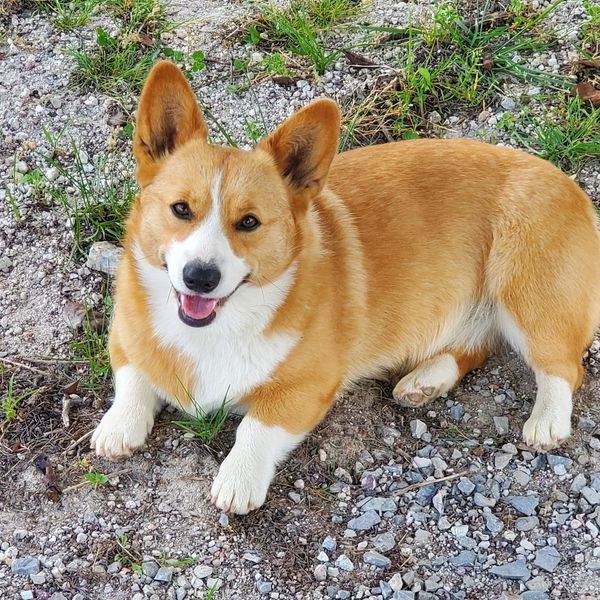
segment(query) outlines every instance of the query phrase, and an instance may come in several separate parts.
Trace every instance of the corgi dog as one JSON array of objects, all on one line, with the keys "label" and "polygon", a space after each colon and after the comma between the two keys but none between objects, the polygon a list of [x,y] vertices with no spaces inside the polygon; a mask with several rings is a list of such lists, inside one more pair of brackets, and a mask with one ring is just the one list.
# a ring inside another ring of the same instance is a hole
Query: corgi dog
[{"label": "corgi dog", "polygon": [[221,464],[211,490],[213,503],[221,510],[244,514],[263,505],[276,467],[324,417],[339,392],[351,381],[392,371],[406,372],[392,391],[397,403],[415,408],[453,388],[465,374],[481,365],[499,342],[508,341],[535,373],[537,393],[533,410],[523,427],[524,442],[538,450],[552,449],[571,434],[572,395],[583,379],[582,356],[600,321],[600,241],[594,208],[584,191],[551,164],[520,151],[467,140],[410,140],[337,153],[341,114],[335,102],[320,98],[297,112],[250,152],[208,143],[208,131],[189,83],[175,65],[161,61],[150,72],[139,103],[134,148],[140,189],[126,227],[125,252],[117,274],[115,308],[110,337],[110,356],[115,379],[115,399],[90,440],[98,455],[117,459],[143,446],[164,401],[193,413],[197,407],[210,412],[226,401],[243,415],[233,448]]}]

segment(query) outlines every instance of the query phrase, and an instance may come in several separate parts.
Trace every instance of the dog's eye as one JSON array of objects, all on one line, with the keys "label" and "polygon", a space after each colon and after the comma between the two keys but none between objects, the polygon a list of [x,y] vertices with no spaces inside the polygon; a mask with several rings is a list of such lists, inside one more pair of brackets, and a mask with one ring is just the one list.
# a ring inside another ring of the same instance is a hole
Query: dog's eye
[{"label": "dog's eye", "polygon": [[178,202],[170,206],[173,213],[177,218],[186,220],[190,220],[192,215],[189,205],[185,202]]},{"label": "dog's eye", "polygon": [[249,214],[245,216],[237,223],[236,228],[241,231],[252,231],[256,229],[261,224],[257,217],[253,215]]}]

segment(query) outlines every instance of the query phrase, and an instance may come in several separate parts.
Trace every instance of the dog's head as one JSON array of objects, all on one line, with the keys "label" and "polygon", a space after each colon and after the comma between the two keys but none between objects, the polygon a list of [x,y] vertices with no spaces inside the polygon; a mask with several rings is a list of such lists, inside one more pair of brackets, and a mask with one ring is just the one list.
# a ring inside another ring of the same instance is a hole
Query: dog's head
[{"label": "dog's head", "polygon": [[178,299],[180,317],[187,325],[198,327],[208,325],[216,316],[220,307],[243,284],[260,285],[274,281],[291,265],[301,246],[300,228],[312,200],[323,188],[337,145],[340,119],[337,105],[331,100],[318,100],[296,113],[251,152],[208,144],[208,131],[188,82],[176,66],[168,62],[160,62],[152,70],[146,82],[139,105],[134,143],[138,182],[142,189],[133,212],[131,227],[135,229],[135,242],[146,260],[155,266],[166,269]]}]

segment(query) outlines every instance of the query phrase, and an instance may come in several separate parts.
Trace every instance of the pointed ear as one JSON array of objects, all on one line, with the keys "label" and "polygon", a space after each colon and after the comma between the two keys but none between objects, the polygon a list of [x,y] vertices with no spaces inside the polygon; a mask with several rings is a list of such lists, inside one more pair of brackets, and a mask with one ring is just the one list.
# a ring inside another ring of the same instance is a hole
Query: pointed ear
[{"label": "pointed ear", "polygon": [[337,149],[340,127],[340,112],[336,103],[328,99],[321,99],[312,102],[289,118],[269,137],[259,144],[259,148],[267,152],[272,156],[279,171],[293,191],[308,200],[317,195],[324,186],[330,166]]},{"label": "pointed ear", "polygon": [[164,157],[186,142],[195,137],[206,140],[208,131],[198,107],[196,99],[189,84],[177,66],[167,61],[161,61],[154,66],[148,76],[143,89],[138,109],[133,148],[137,164],[137,179],[142,188],[149,184],[155,176]]}]

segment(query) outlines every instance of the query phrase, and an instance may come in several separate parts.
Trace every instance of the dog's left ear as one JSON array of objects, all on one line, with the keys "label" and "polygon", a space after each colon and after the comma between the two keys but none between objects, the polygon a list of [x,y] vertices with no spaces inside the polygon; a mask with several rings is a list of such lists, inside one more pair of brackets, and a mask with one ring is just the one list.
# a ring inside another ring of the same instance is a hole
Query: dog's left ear
[{"label": "dog's left ear", "polygon": [[340,126],[340,112],[336,103],[328,99],[321,99],[312,102],[290,117],[269,137],[261,142],[258,147],[271,155],[280,173],[295,194],[309,200],[318,194],[324,186],[330,166],[337,149]]},{"label": "dog's left ear", "polygon": [[152,68],[144,85],[138,109],[133,147],[134,153],[137,163],[137,179],[142,188],[149,184],[156,175],[165,156],[194,137],[207,141],[208,130],[202,117],[194,94],[187,80],[176,65],[167,61],[160,61]]}]

